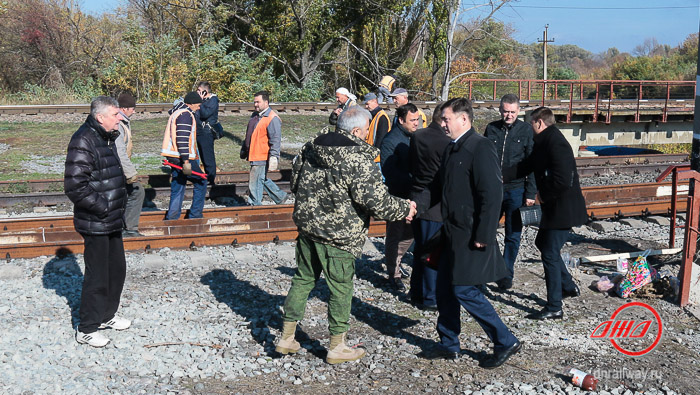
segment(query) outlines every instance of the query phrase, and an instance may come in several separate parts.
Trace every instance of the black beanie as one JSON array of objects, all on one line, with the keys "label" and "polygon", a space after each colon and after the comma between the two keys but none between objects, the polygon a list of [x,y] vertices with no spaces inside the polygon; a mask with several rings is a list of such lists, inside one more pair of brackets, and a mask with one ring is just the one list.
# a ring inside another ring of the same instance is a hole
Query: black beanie
[{"label": "black beanie", "polygon": [[194,92],[189,92],[184,98],[184,103],[187,104],[198,104],[203,102],[201,97],[200,97],[198,93]]}]

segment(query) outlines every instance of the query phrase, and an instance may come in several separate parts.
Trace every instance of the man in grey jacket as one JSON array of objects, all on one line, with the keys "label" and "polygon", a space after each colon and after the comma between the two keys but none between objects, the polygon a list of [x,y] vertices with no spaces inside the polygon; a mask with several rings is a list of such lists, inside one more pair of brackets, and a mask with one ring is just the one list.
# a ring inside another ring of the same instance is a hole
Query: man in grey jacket
[{"label": "man in grey jacket", "polygon": [[118,125],[119,135],[115,141],[115,143],[123,171],[126,178],[127,202],[125,212],[125,228],[122,232],[123,237],[127,237],[144,236],[138,230],[140,215],[145,196],[145,191],[142,184],[138,181],[137,172],[133,164],[130,159],[132,154],[133,148],[130,118],[135,113],[135,99],[131,93],[127,92],[122,92],[117,99],[120,108],[119,111],[122,118]]}]

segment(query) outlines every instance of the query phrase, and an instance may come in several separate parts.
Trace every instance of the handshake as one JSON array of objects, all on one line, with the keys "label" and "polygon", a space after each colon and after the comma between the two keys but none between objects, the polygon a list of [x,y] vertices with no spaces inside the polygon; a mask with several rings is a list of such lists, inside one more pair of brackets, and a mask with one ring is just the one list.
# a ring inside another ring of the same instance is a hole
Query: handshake
[{"label": "handshake", "polygon": [[410,200],[408,200],[408,201],[410,205],[410,210],[408,216],[404,219],[406,219],[407,223],[411,223],[411,222],[416,214],[417,214],[417,205],[414,201]]}]

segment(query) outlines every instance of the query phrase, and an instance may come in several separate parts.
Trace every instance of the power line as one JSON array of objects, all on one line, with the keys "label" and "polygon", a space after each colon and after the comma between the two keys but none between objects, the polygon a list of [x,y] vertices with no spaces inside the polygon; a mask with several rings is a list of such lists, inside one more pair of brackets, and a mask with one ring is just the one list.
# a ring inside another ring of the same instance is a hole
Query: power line
[{"label": "power line", "polygon": [[650,10],[673,9],[697,9],[697,6],[672,6],[650,7],[578,7],[556,6],[536,6],[514,5],[509,5],[509,7],[516,8],[524,8],[547,9],[560,9],[583,10]]}]

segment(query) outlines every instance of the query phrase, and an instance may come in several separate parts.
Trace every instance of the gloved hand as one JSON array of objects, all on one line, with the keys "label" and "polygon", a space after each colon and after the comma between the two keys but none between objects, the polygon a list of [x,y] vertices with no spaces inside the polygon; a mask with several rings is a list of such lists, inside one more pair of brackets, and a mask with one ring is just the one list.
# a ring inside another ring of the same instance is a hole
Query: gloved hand
[{"label": "gloved hand", "polygon": [[189,161],[185,161],[182,167],[182,171],[184,175],[188,176],[192,175],[192,167]]},{"label": "gloved hand", "polygon": [[279,158],[274,156],[271,156],[268,161],[268,170],[270,171],[274,171],[278,170],[279,166]]},{"label": "gloved hand", "polygon": [[126,180],[127,185],[128,184],[132,184],[138,181],[138,177],[139,176],[135,175]]}]

